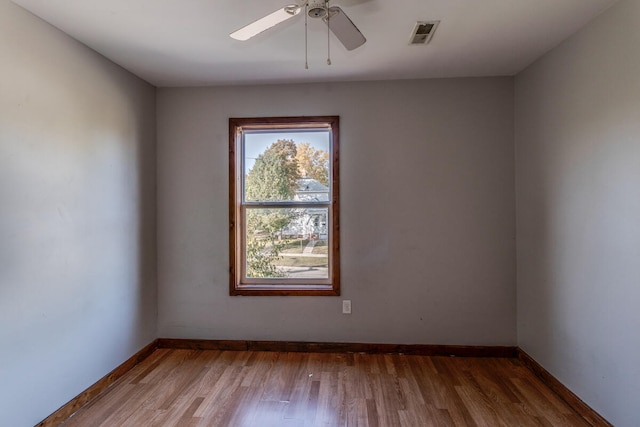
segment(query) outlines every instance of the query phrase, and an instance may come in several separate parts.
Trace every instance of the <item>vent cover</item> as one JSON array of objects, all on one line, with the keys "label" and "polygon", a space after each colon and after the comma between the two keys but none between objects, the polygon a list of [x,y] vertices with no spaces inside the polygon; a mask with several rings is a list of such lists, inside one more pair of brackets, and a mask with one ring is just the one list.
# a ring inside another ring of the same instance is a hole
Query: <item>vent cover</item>
[{"label": "vent cover", "polygon": [[440,21],[418,21],[415,26],[411,35],[410,44],[428,44],[432,38],[435,31]]}]

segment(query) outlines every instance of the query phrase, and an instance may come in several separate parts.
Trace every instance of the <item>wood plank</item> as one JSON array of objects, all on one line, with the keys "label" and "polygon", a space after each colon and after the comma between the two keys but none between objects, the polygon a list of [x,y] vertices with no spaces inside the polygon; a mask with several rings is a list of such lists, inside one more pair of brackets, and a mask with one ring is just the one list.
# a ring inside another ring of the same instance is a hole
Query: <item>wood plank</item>
[{"label": "wood plank", "polygon": [[548,391],[553,399],[549,400],[549,395],[542,394],[534,384],[535,380],[526,378],[522,379],[518,378],[512,380],[522,395],[522,399],[530,403],[536,412],[538,417],[547,421],[552,425],[557,426],[565,425],[578,426],[587,426],[591,425],[581,418],[572,417],[573,414],[577,415],[572,411],[568,413],[566,410],[558,410],[555,400],[560,399],[549,390]]},{"label": "wood plank", "polygon": [[[587,423],[588,419],[554,391],[521,360],[516,358],[471,358],[375,353],[357,353],[303,352],[294,344],[294,352],[205,350],[194,350],[190,344],[179,349],[158,348],[65,422],[64,426],[101,427],[125,425],[225,426],[239,425],[310,426],[317,425],[396,426],[432,425],[455,426],[493,425],[498,426],[532,426],[565,425],[569,426],[610,425]],[[225,348],[236,348],[236,341],[224,343]]]},{"label": "wood plank", "polygon": [[559,381],[523,350],[518,348],[517,353],[518,359],[546,385],[551,390],[555,393],[572,408],[579,413],[582,418],[590,425],[594,426],[613,427],[610,423],[583,401],[569,389]]},{"label": "wood plank", "polygon": [[57,426],[63,421],[67,419],[84,406],[116,382],[120,378],[145,359],[157,349],[157,340],[154,341],[143,348],[109,373],[49,416],[35,426],[38,427],[48,427]]}]

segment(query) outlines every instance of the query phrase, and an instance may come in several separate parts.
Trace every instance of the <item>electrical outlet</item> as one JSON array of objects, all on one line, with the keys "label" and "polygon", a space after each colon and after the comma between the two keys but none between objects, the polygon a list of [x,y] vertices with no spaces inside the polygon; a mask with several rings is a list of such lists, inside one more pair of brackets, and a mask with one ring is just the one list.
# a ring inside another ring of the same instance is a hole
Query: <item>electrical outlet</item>
[{"label": "electrical outlet", "polygon": [[351,314],[352,312],[352,307],[351,300],[343,300],[342,303],[342,313],[345,314]]}]

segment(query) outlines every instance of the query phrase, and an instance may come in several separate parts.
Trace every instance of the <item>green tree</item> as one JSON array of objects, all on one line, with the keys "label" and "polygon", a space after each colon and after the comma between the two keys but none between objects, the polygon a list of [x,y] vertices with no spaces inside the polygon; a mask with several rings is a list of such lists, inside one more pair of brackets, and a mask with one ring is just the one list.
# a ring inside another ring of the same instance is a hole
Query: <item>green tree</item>
[{"label": "green tree", "polygon": [[[248,201],[278,201],[293,200],[300,176],[297,157],[297,148],[294,140],[278,140],[257,157],[255,163],[245,178],[245,196]],[[279,259],[283,244],[280,239],[282,231],[292,220],[296,216],[293,209],[247,209],[247,277],[281,277],[285,275],[275,267],[275,262]]]},{"label": "green tree", "polygon": [[267,247],[269,241],[251,238],[247,240],[247,273],[246,271],[247,277],[257,278],[278,277],[283,277],[284,275],[277,268],[274,263],[275,260],[279,259],[279,251],[272,251],[271,248]]},{"label": "green tree", "polygon": [[303,177],[314,179],[326,186],[329,186],[329,154],[327,151],[316,149],[308,143],[302,143],[297,146],[297,150],[296,159],[298,163],[299,174]]},{"label": "green tree", "polygon": [[245,192],[248,201],[274,201],[291,200],[295,194],[300,177],[296,143],[292,140],[278,140],[257,157],[256,161],[246,177]]}]

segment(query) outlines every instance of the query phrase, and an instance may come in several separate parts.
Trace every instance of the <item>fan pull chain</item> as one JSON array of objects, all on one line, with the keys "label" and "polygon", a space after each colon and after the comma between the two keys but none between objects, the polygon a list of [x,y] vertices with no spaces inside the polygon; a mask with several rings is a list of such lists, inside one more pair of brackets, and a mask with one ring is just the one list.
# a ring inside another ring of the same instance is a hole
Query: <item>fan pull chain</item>
[{"label": "fan pull chain", "polygon": [[330,52],[330,18],[329,5],[329,1],[327,0],[325,6],[326,6],[327,20],[327,49],[328,53],[327,58],[327,65],[331,65]]},{"label": "fan pull chain", "polygon": [[309,69],[308,62],[308,40],[307,42],[308,34],[307,24],[308,16],[308,1],[305,5],[305,69]]}]

